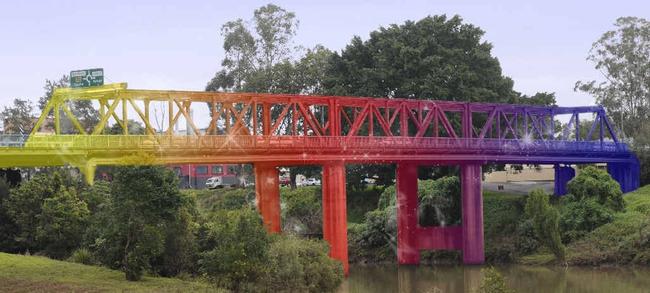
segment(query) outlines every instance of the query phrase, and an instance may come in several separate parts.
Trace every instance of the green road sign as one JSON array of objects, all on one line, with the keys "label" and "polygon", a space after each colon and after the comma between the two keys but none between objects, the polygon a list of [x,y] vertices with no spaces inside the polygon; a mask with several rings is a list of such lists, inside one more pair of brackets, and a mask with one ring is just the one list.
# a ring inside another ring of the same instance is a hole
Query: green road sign
[{"label": "green road sign", "polygon": [[72,88],[89,87],[96,86],[100,86],[104,84],[104,73],[102,68],[98,68],[94,69],[90,69],[71,71],[70,74],[70,84]]}]

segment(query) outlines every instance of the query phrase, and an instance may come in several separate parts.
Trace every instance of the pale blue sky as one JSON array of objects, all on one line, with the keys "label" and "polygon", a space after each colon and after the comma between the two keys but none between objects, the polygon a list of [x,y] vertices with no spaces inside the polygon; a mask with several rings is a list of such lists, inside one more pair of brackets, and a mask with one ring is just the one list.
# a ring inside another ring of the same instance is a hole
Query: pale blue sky
[{"label": "pale blue sky", "polygon": [[[0,0],[0,105],[7,105],[14,97],[39,99],[45,79],[55,79],[73,69],[104,67],[107,82],[129,82],[129,88],[201,90],[218,69],[223,53],[219,28],[224,22],[238,18],[250,19],[254,9],[270,1],[200,1],[196,0],[174,1],[20,1]],[[557,92],[558,104],[567,106],[593,104],[593,97],[573,92],[573,85],[577,80],[599,78],[598,74],[585,59],[591,44],[604,32],[612,28],[616,18],[622,16],[650,17],[650,1],[644,1],[521,1],[331,1],[272,1],[288,10],[295,12],[301,23],[294,43],[310,47],[319,43],[331,49],[341,50],[355,34],[366,40],[369,32],[383,26],[436,14],[461,15],[466,22],[474,24],[486,31],[485,39],[494,45],[493,54],[500,59],[504,74],[514,79],[516,90],[530,95],[538,91]]]}]

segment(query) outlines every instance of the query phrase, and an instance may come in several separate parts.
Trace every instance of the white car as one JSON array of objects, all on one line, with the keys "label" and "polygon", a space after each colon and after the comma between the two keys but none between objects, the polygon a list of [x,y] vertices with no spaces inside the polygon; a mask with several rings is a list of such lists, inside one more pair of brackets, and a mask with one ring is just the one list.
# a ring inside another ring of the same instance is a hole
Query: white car
[{"label": "white car", "polygon": [[304,186],[319,186],[321,185],[321,181],[319,179],[313,178],[309,178],[303,181],[303,183]]},{"label": "white car", "polygon": [[207,180],[205,184],[207,188],[212,189],[218,188],[229,187],[227,186],[234,187],[240,185],[240,181],[239,178],[233,175],[226,175],[224,176],[217,176],[211,177]]},{"label": "white car", "polygon": [[207,188],[212,189],[223,187],[222,181],[220,176],[216,176],[208,179],[205,184]]}]

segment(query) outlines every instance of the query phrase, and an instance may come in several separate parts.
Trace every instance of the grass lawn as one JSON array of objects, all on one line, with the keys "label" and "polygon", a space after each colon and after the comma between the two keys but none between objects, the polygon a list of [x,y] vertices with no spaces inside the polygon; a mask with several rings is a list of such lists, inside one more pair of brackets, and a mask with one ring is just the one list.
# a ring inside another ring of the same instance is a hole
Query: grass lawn
[{"label": "grass lawn", "polygon": [[141,281],[131,282],[126,280],[123,272],[97,266],[90,266],[67,262],[54,260],[45,257],[20,255],[0,253],[0,292],[7,292],[140,292],[219,292],[220,290],[212,287],[207,283],[195,281],[186,281],[172,278],[150,277],[144,277]]}]

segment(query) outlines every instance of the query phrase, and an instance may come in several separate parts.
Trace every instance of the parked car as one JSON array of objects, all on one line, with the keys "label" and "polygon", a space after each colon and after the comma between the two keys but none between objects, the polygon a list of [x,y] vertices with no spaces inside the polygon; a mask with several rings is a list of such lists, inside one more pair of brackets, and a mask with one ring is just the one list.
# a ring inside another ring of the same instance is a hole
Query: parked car
[{"label": "parked car", "polygon": [[309,178],[303,181],[303,185],[308,186],[319,186],[321,185],[321,181],[319,179],[313,178]]},{"label": "parked car", "polygon": [[215,177],[210,177],[206,182],[206,187],[210,189],[221,188],[229,186],[236,186],[240,184],[240,181],[238,177],[234,176],[213,176]]}]

